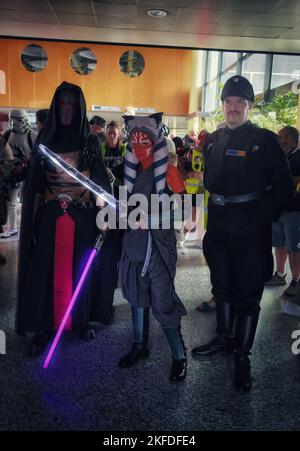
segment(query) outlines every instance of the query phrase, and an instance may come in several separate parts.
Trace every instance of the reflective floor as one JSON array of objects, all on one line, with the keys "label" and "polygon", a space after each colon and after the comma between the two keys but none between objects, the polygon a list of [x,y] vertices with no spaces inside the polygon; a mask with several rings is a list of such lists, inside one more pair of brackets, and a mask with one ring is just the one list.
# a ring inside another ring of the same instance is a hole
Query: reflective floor
[{"label": "reflective floor", "polygon": [[[83,342],[76,334],[66,333],[53,363],[47,370],[41,369],[43,358],[31,359],[26,356],[28,340],[14,335],[17,255],[18,240],[14,238],[0,242],[0,252],[7,256],[8,264],[0,268],[0,329],[5,331],[7,343],[6,355],[0,355],[0,430],[66,430],[139,431],[256,430],[300,430],[300,356],[292,353],[292,332],[300,329],[300,318],[284,314],[281,310],[281,288],[267,288],[264,293],[260,320],[252,358],[253,374],[254,378],[252,392],[245,394],[236,393],[232,387],[232,357],[216,355],[209,359],[195,360],[189,354],[187,378],[184,383],[175,385],[168,382],[171,357],[165,338],[157,322],[152,317],[150,338],[151,348],[150,357],[129,369],[120,369],[117,365],[118,360],[131,347],[131,323],[129,307],[118,288],[115,297],[115,316],[113,326],[97,325],[97,338],[89,343]],[[201,251],[188,245],[179,251],[176,285],[178,292],[187,308],[188,314],[183,321],[183,334],[189,350],[214,336],[215,322],[214,312],[200,313],[194,309],[201,302],[210,298],[209,272]]]}]

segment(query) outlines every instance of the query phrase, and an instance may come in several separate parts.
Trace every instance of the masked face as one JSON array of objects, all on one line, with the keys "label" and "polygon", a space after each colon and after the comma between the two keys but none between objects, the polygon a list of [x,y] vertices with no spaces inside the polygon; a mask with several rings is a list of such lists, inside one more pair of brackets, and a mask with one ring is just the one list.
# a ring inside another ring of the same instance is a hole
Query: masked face
[{"label": "masked face", "polygon": [[152,157],[152,153],[153,143],[151,139],[147,133],[143,132],[134,132],[131,138],[131,147],[136,157],[141,163],[146,160]]},{"label": "masked face", "polygon": [[27,122],[25,112],[22,110],[12,110],[10,114],[10,129],[14,131],[16,133],[25,133],[25,132],[29,127],[28,123]]},{"label": "masked face", "polygon": [[58,108],[60,120],[62,125],[67,126],[71,125],[79,105],[77,95],[74,91],[70,90],[63,90],[59,95],[57,101]]}]

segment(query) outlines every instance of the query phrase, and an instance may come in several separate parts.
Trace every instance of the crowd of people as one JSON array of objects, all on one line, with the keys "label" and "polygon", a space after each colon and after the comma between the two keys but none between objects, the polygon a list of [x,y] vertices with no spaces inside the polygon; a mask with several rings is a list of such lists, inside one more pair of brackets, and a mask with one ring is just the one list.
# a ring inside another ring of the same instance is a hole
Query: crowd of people
[{"label": "crowd of people", "polygon": [[[124,298],[130,303],[132,313],[133,341],[130,351],[119,360],[119,368],[129,367],[148,357],[149,309],[160,324],[169,344],[172,357],[169,381],[178,382],[185,380],[187,368],[187,351],[181,331],[181,319],[187,312],[174,287],[177,250],[197,223],[197,195],[203,195],[205,212],[204,219],[206,231],[203,242],[203,252],[211,273],[212,298],[196,307],[201,312],[216,310],[217,336],[207,344],[202,344],[192,350],[192,356],[199,359],[221,352],[233,354],[235,367],[234,386],[238,391],[248,391],[252,385],[250,358],[260,311],[260,303],[265,285],[286,285],[285,265],[288,257],[292,275],[292,280],[284,295],[295,296],[299,295],[300,251],[300,191],[296,190],[300,179],[300,162],[299,133],[294,127],[286,126],[276,135],[251,123],[248,117],[254,101],[253,86],[243,76],[233,76],[225,83],[221,97],[225,121],[211,134],[204,130],[198,135],[192,131],[183,138],[171,136],[161,113],[140,117],[125,115],[123,128],[115,121],[108,122],[96,115],[88,123],[83,92],[78,86],[64,82],[56,90],[49,110],[39,110],[36,115],[37,131],[31,128],[25,110],[11,110],[8,130],[0,136],[0,156],[2,169],[0,205],[0,221],[8,229],[0,237],[6,239],[18,234],[16,210],[17,198],[22,202],[19,249],[18,286],[16,317],[16,332],[22,336],[33,333],[27,355],[37,356],[42,353],[58,328],[82,273],[83,266],[99,232],[96,223],[97,213],[106,207],[103,202],[78,181],[73,179],[39,152],[39,144],[45,145],[66,162],[118,200],[120,186],[127,187],[128,198],[141,193],[149,200],[151,195],[189,194],[191,201],[191,221],[183,224],[176,241],[175,228],[151,228],[140,215],[135,227],[126,230],[106,229],[104,244],[94,263],[66,325],[66,330],[76,331],[86,341],[96,336],[90,321],[112,324],[114,311],[113,298],[119,280]],[[273,275],[272,244],[275,248],[276,270]],[[0,263],[5,264],[5,257],[0,255]]]}]

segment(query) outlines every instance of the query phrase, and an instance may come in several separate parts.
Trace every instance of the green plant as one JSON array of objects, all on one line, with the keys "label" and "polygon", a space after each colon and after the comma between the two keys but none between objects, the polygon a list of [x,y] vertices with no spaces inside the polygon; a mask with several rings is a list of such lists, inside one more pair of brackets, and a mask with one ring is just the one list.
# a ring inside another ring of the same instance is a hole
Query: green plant
[{"label": "green plant", "polygon": [[293,93],[292,91],[287,92],[287,93],[275,96],[272,99],[269,103],[255,102],[253,109],[250,116],[252,121],[261,127],[267,128],[276,132],[285,125],[296,126],[298,107],[298,95]]}]

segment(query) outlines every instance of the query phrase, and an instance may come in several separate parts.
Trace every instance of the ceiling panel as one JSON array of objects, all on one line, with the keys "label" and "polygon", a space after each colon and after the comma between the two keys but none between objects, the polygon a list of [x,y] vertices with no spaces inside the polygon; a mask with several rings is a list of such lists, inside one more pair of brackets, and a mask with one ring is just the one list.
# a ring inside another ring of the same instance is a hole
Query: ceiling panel
[{"label": "ceiling panel", "polygon": [[[140,21],[139,19],[136,23],[136,29],[141,30],[149,30],[162,31],[162,25],[158,23],[154,22]],[[173,30],[175,26],[175,22],[173,21],[166,21],[168,22],[164,22],[163,29],[165,31],[171,31]]]},{"label": "ceiling panel", "polygon": [[97,16],[97,21],[98,27],[107,27],[119,29],[122,28],[130,29],[135,29],[136,27],[136,20],[135,18],[128,20],[127,19],[125,24],[123,18],[103,16]]},{"label": "ceiling panel", "polygon": [[230,2],[230,0],[183,0],[183,2],[182,6],[185,7],[193,8],[206,9],[225,9],[226,7]]},{"label": "ceiling panel", "polygon": [[279,2],[278,1],[278,5],[274,7],[273,12],[280,14],[289,14],[300,13],[300,1],[298,0],[286,0],[288,1],[283,0]]},{"label": "ceiling panel", "polygon": [[279,0],[246,0],[248,1],[242,0],[244,1],[238,0],[231,0],[225,9],[229,9],[235,11],[261,12],[266,12],[270,11],[275,7],[282,2]]},{"label": "ceiling panel", "polygon": [[298,15],[285,15],[275,14],[271,13],[273,14],[262,14],[258,19],[256,25],[274,26],[277,27],[292,27],[296,24],[300,22],[300,14]]},{"label": "ceiling panel", "polygon": [[13,10],[32,11],[46,11],[50,12],[51,11],[51,7],[47,1],[43,0],[15,0],[11,1],[5,0],[0,0],[0,10],[3,9]]},{"label": "ceiling panel", "polygon": [[241,36],[262,37],[263,38],[269,37],[267,38],[276,38],[280,36],[284,32],[289,30],[288,28],[276,27],[251,26],[241,33]]},{"label": "ceiling panel", "polygon": [[52,6],[56,13],[57,12],[63,12],[73,14],[78,14],[91,15],[93,14],[92,1],[88,0],[48,0],[49,2]]},{"label": "ceiling panel", "polygon": [[93,3],[96,4],[115,4],[116,9],[117,7],[117,5],[132,4],[136,5],[138,2],[138,0],[93,0]]},{"label": "ceiling panel", "polygon": [[[202,47],[249,50],[265,50],[273,51],[275,47],[281,52],[300,52],[300,0],[10,0],[0,0],[0,34],[4,36],[16,36],[58,39],[74,39],[121,43],[124,42],[163,45],[189,46],[198,48]],[[152,18],[146,15],[147,10],[152,8],[165,9],[169,14],[164,18]]]},{"label": "ceiling panel", "polygon": [[58,13],[57,16],[61,24],[71,25],[84,26],[96,26],[97,22],[95,16],[87,15],[80,15],[72,14]]},{"label": "ceiling panel", "polygon": [[178,21],[183,21],[204,22],[209,22],[207,23],[217,22],[219,17],[222,12],[223,11],[217,10],[207,10],[184,8],[179,9]]},{"label": "ceiling panel", "polygon": [[281,15],[270,13],[269,14],[263,13],[255,13],[237,12],[224,11],[220,15],[217,22],[228,24],[233,24],[244,23],[250,25],[272,26],[279,27],[293,27],[296,23],[300,22],[300,15]]},{"label": "ceiling panel", "polygon": [[[0,13],[0,17],[1,21],[25,22],[34,23],[42,23],[46,24],[59,23],[54,13],[27,11],[15,11],[2,10]],[[0,34],[1,32],[1,26],[0,28]]]},{"label": "ceiling panel", "polygon": [[241,25],[236,25],[233,27],[221,25],[218,25],[210,23],[201,24],[197,24],[193,22],[183,22],[176,25],[176,32],[192,33],[196,33],[202,35],[214,35],[235,36],[239,36],[246,30],[247,26]]},{"label": "ceiling panel", "polygon": [[96,15],[108,16],[117,17],[128,17],[130,18],[137,17],[138,12],[138,8],[137,5],[130,4],[124,5],[117,5],[117,7],[113,4],[101,4],[95,3],[95,9]]},{"label": "ceiling panel", "polygon": [[233,26],[222,24],[213,24],[212,34],[216,35],[231,36],[241,36],[244,31],[245,31],[247,27],[243,24],[233,25]]},{"label": "ceiling panel", "polygon": [[[290,30],[285,32],[280,36],[280,37],[284,39],[292,39],[299,40],[299,34],[300,36],[299,30]],[[300,54],[300,51],[299,52]]]},{"label": "ceiling panel", "polygon": [[178,7],[182,6],[183,0],[139,0],[137,3],[142,6],[148,6],[148,9],[155,9],[159,8],[163,9],[169,6],[173,6]]},{"label": "ceiling panel", "polygon": [[239,12],[223,11],[218,17],[217,21],[219,22],[217,23],[228,24],[238,24],[242,23],[250,25],[256,25],[260,19],[263,14],[259,13],[249,13],[245,14],[244,12]]}]

